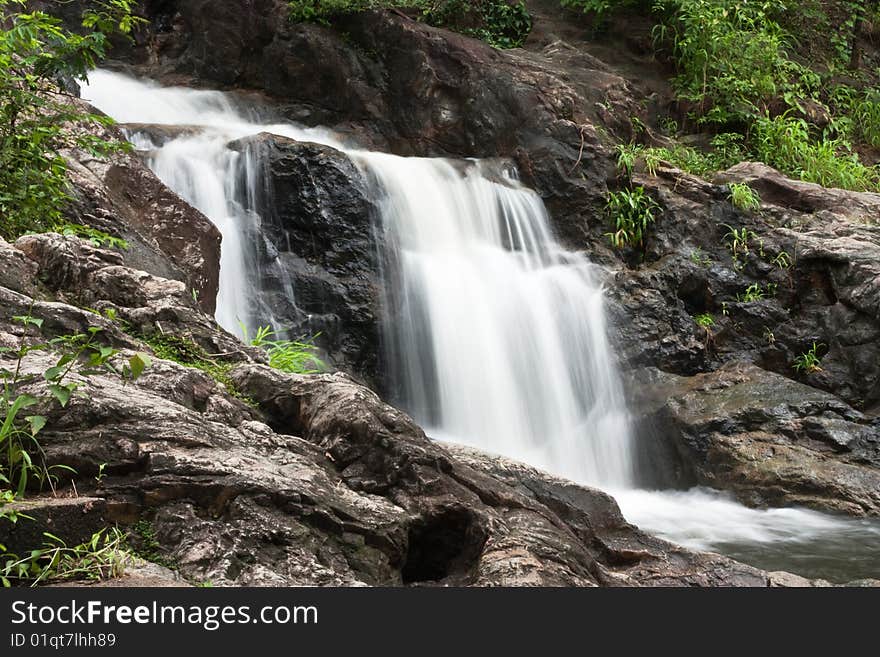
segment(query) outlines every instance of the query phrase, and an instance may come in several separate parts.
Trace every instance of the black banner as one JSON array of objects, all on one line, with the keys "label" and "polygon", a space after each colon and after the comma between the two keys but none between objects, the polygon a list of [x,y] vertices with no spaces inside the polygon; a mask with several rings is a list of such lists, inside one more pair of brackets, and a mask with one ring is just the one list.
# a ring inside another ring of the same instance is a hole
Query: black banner
[{"label": "black banner", "polygon": [[291,653],[314,649],[334,655],[347,651],[381,650],[383,655],[446,651],[471,655],[479,645],[495,652],[588,653],[598,648],[635,650],[704,645],[706,651],[740,645],[757,649],[778,642],[789,649],[800,643],[814,650],[826,642],[837,653],[849,643],[859,647],[859,654],[874,643],[860,643],[859,632],[868,632],[877,608],[877,590],[739,590],[441,589],[197,589],[45,588],[0,591],[0,655],[89,653],[137,655],[146,650],[167,649],[172,654],[182,653],[185,646],[199,646],[198,654]]}]

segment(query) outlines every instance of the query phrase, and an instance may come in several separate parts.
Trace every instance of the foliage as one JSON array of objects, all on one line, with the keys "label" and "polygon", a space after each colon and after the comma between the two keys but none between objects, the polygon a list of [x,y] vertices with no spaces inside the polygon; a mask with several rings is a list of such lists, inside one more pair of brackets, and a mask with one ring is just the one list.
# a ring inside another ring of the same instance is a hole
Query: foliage
[{"label": "foliage", "polygon": [[290,19],[294,22],[312,22],[324,24],[329,24],[329,20],[334,17],[373,9],[386,8],[412,7],[420,4],[420,0],[290,0],[288,3],[290,11]]},{"label": "foliage", "polygon": [[753,211],[759,209],[761,205],[761,200],[757,193],[746,183],[731,183],[729,186],[730,192],[728,197],[734,207],[743,211]]},{"label": "foliage", "polygon": [[504,0],[290,0],[290,18],[295,22],[310,22],[329,25],[334,17],[375,9],[409,8],[419,10],[422,20],[431,25],[448,28],[482,40],[500,49],[520,47],[531,31],[533,21],[523,1],[512,3]]},{"label": "foliage", "polygon": [[877,190],[880,183],[880,170],[876,167],[868,167],[861,163],[848,142],[841,138],[830,139],[825,137],[813,140],[809,124],[803,119],[786,114],[772,118],[762,117],[754,124],[751,142],[754,153],[762,161],[789,175],[825,186],[861,191]]},{"label": "foliage", "polygon": [[76,236],[88,241],[94,246],[100,248],[105,247],[126,250],[130,247],[126,240],[113,236],[105,232],[86,225],[70,223],[65,223],[55,227],[55,230],[65,236]]},{"label": "foliage", "polygon": [[26,232],[50,229],[62,222],[62,210],[69,198],[64,149],[78,147],[98,157],[120,148],[119,142],[95,136],[88,129],[111,123],[107,117],[87,112],[65,90],[67,80],[83,80],[88,72],[106,53],[109,30],[129,32],[137,20],[131,14],[132,3],[128,0],[109,0],[90,3],[83,19],[85,34],[79,34],[66,30],[59,19],[40,11],[24,13],[25,0],[0,0],[0,165],[0,213],[4,220],[0,226],[0,236],[11,240]]},{"label": "foliage", "polygon": [[818,345],[813,341],[811,348],[797,357],[793,365],[793,369],[800,373],[810,374],[821,371],[821,360],[818,354],[819,349],[823,348],[825,345]]},{"label": "foliage", "polygon": [[[25,338],[18,348],[0,347],[0,355],[15,358],[13,369],[0,368],[0,380],[3,385],[0,397],[0,486],[14,489],[16,497],[23,496],[30,482],[53,485],[54,469],[70,469],[65,466],[47,467],[43,462],[38,436],[47,423],[47,416],[40,414],[27,415],[28,410],[53,404],[65,409],[82,384],[70,379],[73,373],[85,378],[96,373],[109,371],[133,379],[138,378],[149,364],[149,357],[143,354],[134,354],[119,373],[111,361],[118,355],[118,350],[97,342],[101,328],[90,327],[87,332],[61,336],[42,342],[29,343]],[[44,371],[40,379],[47,390],[42,396],[34,392],[38,378],[22,374],[22,364],[29,353],[43,351],[59,356],[55,364]],[[41,330],[44,320],[28,315],[12,318],[26,329]]]},{"label": "foliage", "polygon": [[[449,28],[482,40],[497,48],[503,49],[521,47],[532,30],[532,19],[523,1],[512,4],[506,0],[482,0],[475,2],[468,0],[443,0],[435,1],[425,0],[422,17],[428,23],[435,26]],[[470,23],[475,23],[478,27],[469,27]]]},{"label": "foliage", "polygon": [[724,238],[729,241],[729,245],[732,255],[735,260],[741,255],[748,255],[750,251],[750,247],[751,241],[760,239],[757,234],[745,227],[737,229],[725,224],[724,227],[729,228]]},{"label": "foliage", "polygon": [[703,267],[709,267],[712,262],[711,258],[706,254],[698,247],[692,251],[690,255],[690,259],[693,263]]},{"label": "foliage", "polygon": [[789,270],[793,265],[793,261],[790,255],[787,251],[782,251],[770,262],[783,270]]},{"label": "foliage", "polygon": [[126,548],[140,558],[173,570],[177,569],[178,565],[164,556],[153,525],[149,520],[141,519],[132,526],[126,540]]},{"label": "foliage", "polygon": [[643,246],[649,228],[655,221],[655,215],[660,208],[656,201],[648,195],[641,186],[630,190],[623,190],[610,193],[606,206],[606,213],[614,223],[614,231],[606,234],[615,248],[623,248],[627,246]]},{"label": "foliage", "polygon": [[645,151],[640,146],[633,144],[617,144],[616,149],[618,154],[617,165],[617,170],[621,173],[625,175],[627,179],[631,178],[637,157]]},{"label": "foliage", "polygon": [[743,294],[737,294],[737,301],[744,303],[748,303],[762,301],[767,295],[772,296],[776,291],[776,285],[770,282],[764,289],[760,284],[756,283],[749,286]]},{"label": "foliage", "polygon": [[[721,133],[711,139],[711,148],[707,153],[688,146],[677,144],[667,147],[634,147],[633,158],[644,157],[646,171],[651,175],[656,175],[656,171],[661,163],[665,163],[688,173],[704,177],[714,172],[728,168],[744,159],[743,136],[735,133]],[[618,153],[624,147],[618,146]]]},{"label": "foliage", "polygon": [[173,361],[184,366],[200,370],[218,382],[227,387],[231,394],[238,395],[234,385],[229,377],[229,373],[232,368],[231,364],[218,361],[192,340],[188,338],[168,333],[156,332],[151,334],[137,336],[144,342],[149,345],[156,356],[161,359]]},{"label": "foliage", "polygon": [[[48,423],[47,415],[27,414],[30,409],[49,410],[53,404],[65,409],[75,394],[81,394],[81,381],[71,380],[74,374],[83,379],[97,373],[111,372],[132,380],[137,379],[150,364],[149,356],[135,353],[120,367],[112,362],[118,359],[118,350],[98,342],[101,328],[91,327],[86,332],[59,336],[45,341],[38,340],[44,321],[29,314],[12,318],[30,335],[23,337],[19,347],[0,347],[0,356],[15,363],[11,369],[0,368],[1,391],[0,396],[0,520],[15,523],[22,518],[34,520],[8,506],[23,497],[32,481],[53,486],[57,470],[73,472],[72,468],[62,464],[47,466],[38,436]],[[124,537],[116,529],[97,532],[86,544],[70,547],[53,534],[43,533],[47,540],[42,549],[33,549],[24,557],[13,554],[0,544],[0,582],[5,586],[27,582],[36,585],[43,582],[73,579],[101,579],[120,575],[126,559],[120,547]],[[23,374],[24,359],[34,351],[57,355],[57,360],[39,376]],[[104,469],[102,465],[97,479],[100,484]],[[43,395],[35,391],[45,388]]]},{"label": "foliage", "polygon": [[702,313],[694,317],[694,320],[697,325],[707,330],[708,331],[711,327],[715,325],[715,321],[712,315],[708,313]]},{"label": "foliage", "polygon": [[325,363],[317,356],[318,348],[314,343],[315,336],[306,340],[298,341],[270,339],[277,334],[269,327],[258,327],[255,337],[249,341],[252,346],[262,348],[268,353],[270,366],[285,372],[299,374],[315,374],[326,369]]},{"label": "foliage", "polygon": [[121,576],[130,557],[124,549],[125,535],[116,528],[98,530],[86,543],[70,547],[60,538],[44,531],[45,542],[43,548],[33,550],[23,557],[1,550],[3,561],[0,567],[0,582],[4,587],[26,583],[34,587],[42,583],[76,580],[99,581]]},{"label": "foliage", "polygon": [[665,17],[654,34],[659,43],[668,43],[679,72],[675,81],[680,96],[696,105],[695,116],[700,122],[722,125],[735,125],[767,111],[775,99],[784,94],[794,95],[808,93],[817,81],[786,56],[788,37],[775,19],[786,7],[782,2],[766,0],[656,0],[655,9]]},{"label": "foliage", "polygon": [[872,147],[880,149],[880,89],[873,87],[861,90],[845,85],[838,85],[832,89],[829,95],[829,105],[835,112],[834,129],[841,135],[850,140],[859,141]]},{"label": "foliage", "polygon": [[599,23],[604,19],[614,10],[626,7],[631,7],[650,4],[645,0],[561,0],[561,6],[581,11],[588,14],[592,14]]}]

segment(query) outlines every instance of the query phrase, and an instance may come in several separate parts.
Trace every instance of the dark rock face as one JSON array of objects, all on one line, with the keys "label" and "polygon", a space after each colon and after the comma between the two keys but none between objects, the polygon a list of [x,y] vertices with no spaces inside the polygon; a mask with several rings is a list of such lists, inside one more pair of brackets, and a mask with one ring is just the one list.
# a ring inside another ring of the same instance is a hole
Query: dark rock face
[{"label": "dark rock face", "polygon": [[[277,313],[286,308],[282,315],[299,333],[320,334],[318,341],[331,355],[336,366],[375,384],[379,377],[378,359],[380,298],[379,267],[380,248],[376,241],[379,231],[374,230],[375,212],[362,175],[347,156],[332,148],[262,133],[233,143],[229,146],[254,159],[262,169],[259,179],[262,183],[256,209],[262,218],[261,235],[253,236],[254,242],[266,242],[265,266],[257,265],[262,289],[267,290],[267,298],[260,301]],[[292,286],[296,302],[292,306],[288,282]]]},{"label": "dark rock face", "polygon": [[[229,377],[246,403],[202,371],[159,359],[134,383],[111,374],[73,375],[82,385],[65,410],[52,403],[41,409],[49,420],[39,437],[49,463],[75,466],[78,492],[91,499],[60,503],[85,511],[66,512],[63,532],[73,540],[100,521],[127,527],[138,521],[148,522],[162,548],[162,557],[173,562],[188,581],[210,581],[219,585],[419,585],[442,584],[497,585],[769,585],[769,574],[717,555],[694,553],[648,537],[624,522],[613,500],[605,494],[550,477],[522,465],[467,450],[448,450],[430,441],[408,416],[382,403],[376,395],[344,375],[292,376],[258,364],[258,354],[239,345],[189,304],[183,283],[156,278],[120,265],[116,254],[95,249],[75,238],[43,235],[22,238],[19,251],[58,275],[47,280],[59,298],[83,294],[99,308],[114,306],[127,323],[152,321],[170,334],[191,335],[219,358],[239,363]],[[121,349],[120,359],[147,348],[123,325],[62,302],[43,302],[0,286],[0,345],[11,347],[35,331],[8,319],[26,309],[44,320],[43,337],[99,326],[102,340]],[[31,352],[23,363],[23,375],[37,374],[56,361],[51,353]],[[136,574],[134,581],[175,583],[166,572]],[[42,393],[42,378],[36,375],[27,385],[32,392]],[[4,271],[7,259],[20,264],[20,256],[0,249]],[[37,499],[33,506],[51,515],[51,505]],[[100,482],[95,477],[101,464],[106,464]],[[1,353],[0,364],[8,366],[8,353]]]},{"label": "dark rock face", "polygon": [[[737,212],[727,199],[727,189],[674,170],[660,170],[658,177],[638,176],[636,180],[657,195],[664,209],[639,267],[618,272],[609,291],[623,361],[630,366],[653,366],[685,376],[712,370],[729,361],[750,361],[761,367],[837,395],[850,404],[872,413],[877,408],[880,359],[880,323],[877,319],[878,281],[878,229],[864,221],[864,212],[876,202],[876,195],[829,190],[826,202],[836,211],[820,210],[813,215],[766,203],[758,213]],[[795,359],[816,342],[823,370],[807,374],[794,370]],[[817,204],[821,196],[820,187],[788,180],[795,190],[805,186]],[[740,245],[735,258],[733,231],[748,233],[748,251]],[[778,187],[785,179],[762,165],[751,165],[751,170],[767,173]],[[707,330],[695,323],[696,315],[711,314],[714,323]],[[760,287],[761,298],[746,300],[745,293],[753,284]],[[742,164],[725,176],[750,169]]]}]

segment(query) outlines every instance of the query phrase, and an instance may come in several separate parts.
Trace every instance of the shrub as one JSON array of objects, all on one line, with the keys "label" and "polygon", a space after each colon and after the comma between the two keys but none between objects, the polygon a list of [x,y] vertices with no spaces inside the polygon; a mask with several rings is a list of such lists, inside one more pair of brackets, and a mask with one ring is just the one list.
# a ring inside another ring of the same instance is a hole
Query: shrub
[{"label": "shrub", "polygon": [[615,248],[623,248],[627,246],[643,246],[649,228],[655,221],[655,214],[661,207],[648,195],[641,186],[630,190],[624,190],[610,193],[606,206],[606,213],[614,223],[614,231],[606,234]]},{"label": "shrub", "polygon": [[793,369],[800,373],[810,374],[821,371],[821,360],[818,354],[819,349],[825,345],[818,345],[813,341],[811,348],[797,357],[793,365]]},{"label": "shrub", "polygon": [[497,48],[512,48],[521,46],[532,29],[532,21],[524,2],[511,3],[506,0],[480,0],[473,2],[469,0],[289,0],[290,16],[294,22],[312,22],[328,25],[334,17],[373,9],[394,8],[408,8],[420,10],[421,19],[431,25],[448,28],[482,40]]},{"label": "shrub", "polygon": [[318,348],[314,343],[315,336],[307,340],[298,341],[271,339],[275,335],[270,326],[258,328],[255,336],[250,342],[251,346],[262,348],[267,352],[270,366],[288,373],[303,374],[315,374],[326,369],[326,364],[317,356]]},{"label": "shrub", "polygon": [[64,148],[79,147],[99,157],[122,146],[118,141],[106,141],[91,134],[87,128],[111,123],[107,117],[83,111],[64,90],[63,79],[85,79],[87,72],[104,56],[107,45],[107,32],[111,30],[130,31],[136,19],[131,16],[130,0],[109,0],[94,2],[83,18],[84,35],[63,29],[60,19],[39,11],[28,13],[13,11],[25,4],[17,0],[0,0],[0,156],[0,236],[11,240],[26,232],[51,229],[62,221],[62,209],[69,199],[66,162],[61,153]]},{"label": "shrub", "polygon": [[25,583],[35,587],[42,583],[81,580],[99,581],[122,576],[131,556],[124,548],[126,535],[115,528],[99,530],[87,541],[79,545],[69,546],[60,538],[46,531],[43,535],[45,540],[43,548],[30,551],[23,557],[1,550],[2,562],[0,566],[0,583],[5,587]]},{"label": "shrub", "polygon": [[761,205],[761,200],[757,193],[747,184],[743,183],[731,183],[729,186],[730,192],[728,197],[734,207],[743,211],[753,211],[759,209]]},{"label": "shrub", "polygon": [[773,118],[763,117],[754,124],[750,141],[755,156],[765,163],[778,169],[786,174],[828,187],[835,187],[857,191],[868,191],[877,190],[880,183],[880,171],[875,167],[868,167],[861,163],[848,142],[842,139],[812,138],[809,124],[803,119],[787,115],[783,115]]}]

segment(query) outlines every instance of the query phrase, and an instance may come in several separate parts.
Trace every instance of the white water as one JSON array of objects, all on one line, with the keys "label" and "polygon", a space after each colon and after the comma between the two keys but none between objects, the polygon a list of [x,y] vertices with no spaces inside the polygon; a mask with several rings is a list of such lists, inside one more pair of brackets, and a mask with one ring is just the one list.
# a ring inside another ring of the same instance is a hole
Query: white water
[{"label": "white water", "polygon": [[[271,308],[259,307],[255,284],[260,275],[255,237],[259,235],[262,220],[257,211],[261,191],[260,168],[252,149],[234,150],[227,145],[235,140],[265,132],[300,140],[339,146],[328,131],[304,128],[288,124],[262,124],[235,107],[227,95],[220,92],[167,87],[140,81],[118,73],[96,70],[89,74],[89,82],[82,90],[82,97],[120,123],[138,123],[198,128],[157,147],[144,132],[129,135],[136,148],[149,152],[148,165],[164,183],[204,214],[215,224],[222,236],[220,279],[216,319],[224,329],[240,336],[246,331],[251,335],[258,324],[277,326]],[[292,299],[295,293],[288,280],[289,294]]]},{"label": "white water", "polygon": [[385,274],[389,312],[386,333],[392,358],[391,370],[401,386],[401,402],[431,431],[454,435],[475,446],[510,456],[579,481],[623,487],[632,481],[630,434],[620,386],[607,341],[601,290],[588,263],[582,256],[562,251],[551,236],[546,211],[538,195],[519,184],[510,171],[486,162],[453,163],[442,159],[418,159],[364,152],[356,155],[384,192],[381,209],[387,247],[394,252],[392,269]]},{"label": "white water", "polygon": [[[879,570],[880,532],[876,524],[849,521],[801,509],[752,510],[712,491],[653,492],[634,490],[632,439],[606,331],[601,288],[591,265],[582,255],[563,251],[552,237],[542,200],[516,180],[515,173],[500,163],[407,158],[348,149],[371,183],[380,203],[385,243],[386,344],[391,378],[398,386],[399,401],[437,438],[452,440],[515,458],[582,483],[602,486],[612,491],[629,521],[685,546],[747,555],[756,562],[775,554],[785,566],[787,555],[833,546],[831,573],[845,560],[853,544],[864,568]],[[136,146],[150,151],[148,162],[163,181],[207,215],[224,235],[217,320],[227,330],[240,333],[239,324],[272,323],[272,308],[255,307],[260,276],[255,261],[262,218],[257,214],[261,170],[251,150],[239,152],[228,147],[231,140],[264,132],[341,147],[331,134],[287,124],[266,124],[244,114],[221,93],[161,87],[97,70],[82,95],[119,122],[201,126],[198,134],[185,134],[160,146],[134,134]]]}]

